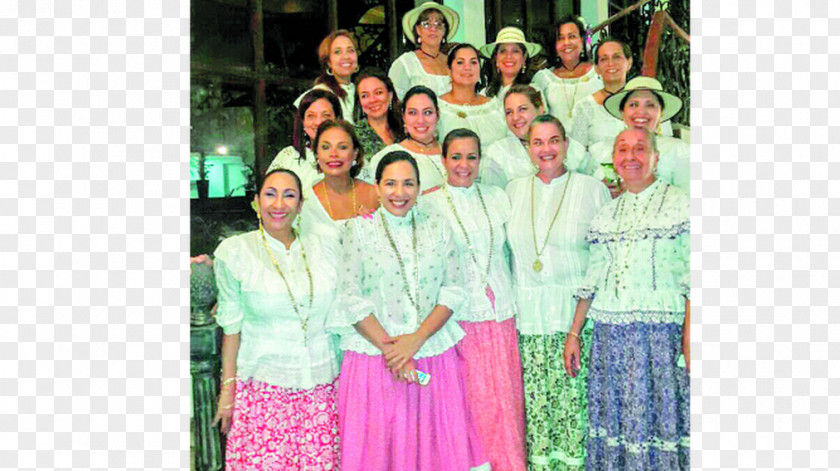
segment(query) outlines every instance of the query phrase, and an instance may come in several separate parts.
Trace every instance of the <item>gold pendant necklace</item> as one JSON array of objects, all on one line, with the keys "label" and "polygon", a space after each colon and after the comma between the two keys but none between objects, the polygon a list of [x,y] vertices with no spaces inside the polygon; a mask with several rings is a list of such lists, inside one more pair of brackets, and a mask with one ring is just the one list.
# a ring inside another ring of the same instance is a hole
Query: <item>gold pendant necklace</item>
[{"label": "gold pendant necklace", "polygon": [[534,183],[537,177],[536,175],[532,177],[531,190],[531,219],[533,242],[536,254],[536,258],[532,266],[535,272],[540,272],[544,266],[540,259],[541,256],[547,245],[550,233],[556,221],[565,198],[566,193],[572,176],[570,172],[567,179],[561,198],[548,229],[541,249],[538,248],[537,244],[535,223],[534,218]]},{"label": "gold pendant necklace", "polygon": [[[295,312],[300,321],[304,339],[304,345],[307,346],[307,334],[308,324],[313,304],[313,280],[306,256],[304,246],[302,240],[300,240],[301,252],[305,270],[308,278],[309,290],[309,304],[306,318],[303,317],[299,309],[298,304],[293,294],[289,284],[274,255],[267,242],[261,220],[259,228],[263,244],[276,270],[280,276],[285,286],[292,305]],[[300,237],[294,232],[296,239]]]},{"label": "gold pendant necklace", "polygon": [[[356,205],[356,190],[355,181],[351,179],[351,203],[352,213],[350,217],[351,218],[355,217],[358,213],[358,209]],[[331,219],[335,220],[328,195],[326,181],[322,180],[323,193],[325,202],[326,202],[328,213]]]}]

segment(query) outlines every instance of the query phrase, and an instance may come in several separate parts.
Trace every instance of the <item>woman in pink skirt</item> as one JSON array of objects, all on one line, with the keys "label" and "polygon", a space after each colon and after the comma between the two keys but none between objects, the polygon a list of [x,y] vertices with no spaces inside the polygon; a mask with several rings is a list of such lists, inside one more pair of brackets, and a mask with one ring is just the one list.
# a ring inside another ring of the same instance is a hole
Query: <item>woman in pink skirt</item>
[{"label": "woman in pink skirt", "polygon": [[447,134],[443,142],[443,164],[447,171],[446,182],[442,189],[429,195],[423,204],[430,203],[448,222],[465,265],[469,307],[455,312],[455,318],[467,334],[456,347],[465,359],[468,403],[483,445],[494,470],[525,471],[525,431],[522,369],[515,321],[516,307],[510,269],[503,253],[506,237],[504,225],[510,217],[511,207],[506,193],[499,187],[475,183],[481,159],[479,135],[468,129],[455,129]]},{"label": "woman in pink skirt", "polygon": [[339,427],[342,444],[341,470],[346,471],[376,470],[449,471],[490,470],[466,405],[466,387],[462,359],[454,347],[465,335],[456,322],[448,322],[453,312],[460,309],[465,297],[460,258],[450,228],[440,217],[415,207],[420,185],[416,160],[405,151],[394,151],[384,156],[377,165],[375,178],[382,205],[371,217],[351,219],[346,228],[339,271],[340,286],[337,304],[327,321],[327,327],[341,335],[340,346],[344,352],[339,393]]},{"label": "woman in pink skirt", "polygon": [[336,271],[332,263],[336,256],[315,237],[300,236],[291,226],[302,206],[301,184],[296,174],[288,169],[276,169],[266,175],[253,203],[260,223],[259,230],[225,239],[215,251],[214,271],[219,292],[217,322],[223,328],[221,389],[215,421],[227,435],[226,469],[231,470],[279,470],[316,471],[337,469],[339,460],[338,423],[336,401],[340,353],[333,337],[324,330],[325,319],[336,295]]}]

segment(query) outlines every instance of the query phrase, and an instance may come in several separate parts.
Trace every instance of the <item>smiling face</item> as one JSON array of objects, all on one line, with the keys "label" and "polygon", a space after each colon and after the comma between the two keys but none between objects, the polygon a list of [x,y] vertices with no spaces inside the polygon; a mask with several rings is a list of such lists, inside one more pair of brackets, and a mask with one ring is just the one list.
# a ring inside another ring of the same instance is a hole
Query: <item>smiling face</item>
[{"label": "smiling face", "polygon": [[626,76],[632,65],[632,60],[627,58],[624,53],[622,45],[616,42],[606,42],[599,47],[597,51],[596,64],[596,71],[602,78],[605,83],[625,82]]},{"label": "smiling face", "polygon": [[557,56],[561,58],[564,63],[574,62],[578,61],[582,51],[583,41],[581,37],[581,33],[575,23],[566,23],[561,25],[558,34],[556,44],[555,44]]},{"label": "smiling face", "polygon": [[509,128],[519,139],[524,140],[527,138],[528,130],[533,119],[540,114],[542,114],[542,106],[538,110],[525,94],[517,93],[512,93],[505,99],[504,104],[505,119]]},{"label": "smiling face", "polygon": [[358,55],[353,41],[349,37],[341,35],[335,38],[330,46],[329,61],[329,66],[332,70],[334,75],[339,82],[344,83],[349,82],[350,76],[355,72],[358,62]]},{"label": "smiling face", "polygon": [[533,126],[530,131],[528,151],[532,162],[538,169],[539,173],[553,178],[560,175],[564,172],[563,164],[568,146],[568,141],[562,134],[558,126],[553,123],[540,123]]},{"label": "smiling face", "polygon": [[662,114],[662,109],[658,99],[651,91],[645,90],[638,90],[630,93],[622,110],[622,114],[625,124],[629,127],[644,129],[654,132],[659,124]]},{"label": "smiling face", "polygon": [[655,163],[658,157],[651,145],[645,130],[632,128],[621,132],[616,138],[613,151],[613,164],[616,171],[630,188],[645,188],[655,180]]},{"label": "smiling face", "polygon": [[263,227],[272,237],[279,238],[279,234],[289,231],[294,220],[299,213],[302,205],[301,192],[294,177],[286,172],[277,172],[268,176],[264,182],[259,194],[254,196],[260,211]]},{"label": "smiling face", "polygon": [[376,77],[367,77],[360,81],[356,91],[364,114],[370,119],[380,119],[386,116],[390,104],[393,97],[393,93],[389,92],[386,84]]},{"label": "smiling face", "polygon": [[442,14],[434,9],[428,9],[419,16],[419,21],[415,28],[415,31],[418,37],[418,44],[424,44],[433,47],[439,47],[443,39],[447,34],[447,28]]},{"label": "smiling face", "polygon": [[324,175],[343,176],[348,174],[358,154],[358,150],[354,148],[353,142],[351,136],[342,128],[336,126],[323,131],[316,144],[317,160],[319,166]]},{"label": "smiling face", "polygon": [[405,216],[415,203],[419,193],[419,185],[416,173],[413,166],[407,161],[402,160],[391,163],[383,169],[381,177],[377,184],[377,188],[381,199],[382,206],[393,215],[400,217]]},{"label": "smiling face", "polygon": [[463,47],[456,51],[450,67],[450,74],[453,85],[474,86],[480,80],[480,62],[476,51],[470,47]]},{"label": "smiling face", "polygon": [[419,93],[410,97],[406,103],[403,118],[406,130],[413,139],[425,143],[434,140],[435,127],[438,120],[437,112],[433,102],[429,96],[423,93]]},{"label": "smiling face", "polygon": [[303,122],[304,130],[311,140],[314,140],[317,132],[318,127],[323,121],[335,119],[335,113],[331,104],[326,98],[320,98],[311,104],[304,114],[304,118]]},{"label": "smiling face", "polygon": [[480,161],[479,148],[479,143],[473,138],[467,137],[465,138],[455,138],[449,142],[446,155],[442,157],[442,162],[447,171],[447,183],[452,186],[459,187],[470,187],[478,174],[478,170]]},{"label": "smiling face", "polygon": [[503,43],[498,45],[495,57],[495,65],[502,75],[502,80],[504,85],[510,84],[521,71],[525,64],[525,52],[519,44],[515,43]]}]

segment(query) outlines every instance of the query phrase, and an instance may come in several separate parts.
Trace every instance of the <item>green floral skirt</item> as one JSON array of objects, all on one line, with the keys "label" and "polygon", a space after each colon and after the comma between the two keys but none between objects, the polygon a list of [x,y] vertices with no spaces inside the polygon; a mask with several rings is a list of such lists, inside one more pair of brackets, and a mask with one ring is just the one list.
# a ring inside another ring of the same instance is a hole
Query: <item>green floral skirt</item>
[{"label": "green floral skirt", "polygon": [[523,368],[525,403],[526,442],[529,471],[584,470],[585,466],[587,427],[587,384],[590,340],[592,334],[591,323],[587,322],[582,334],[581,368],[576,378],[569,377],[564,368],[563,353],[567,333],[556,333],[545,335],[519,335],[519,342]]}]

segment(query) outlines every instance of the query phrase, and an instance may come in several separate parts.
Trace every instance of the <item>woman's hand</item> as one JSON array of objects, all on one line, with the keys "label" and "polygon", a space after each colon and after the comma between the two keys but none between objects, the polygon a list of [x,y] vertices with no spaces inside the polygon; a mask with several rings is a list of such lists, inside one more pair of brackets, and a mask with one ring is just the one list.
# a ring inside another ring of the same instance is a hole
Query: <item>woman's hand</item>
[{"label": "woman's hand", "polygon": [[226,435],[229,431],[231,426],[235,399],[234,394],[234,388],[230,387],[222,387],[218,400],[217,409],[212,425],[214,427],[219,423],[221,423],[220,432]]},{"label": "woman's hand", "polygon": [[395,372],[394,373],[394,378],[398,381],[402,381],[410,383],[415,383],[419,381],[417,377],[416,371],[417,365],[415,360],[411,359],[406,365],[406,366]]},{"label": "woman's hand", "polygon": [[403,369],[424,344],[425,340],[421,335],[416,333],[402,335],[391,338],[383,351],[387,366],[392,372],[396,373]]},{"label": "woman's hand", "polygon": [[609,182],[605,179],[604,182],[606,184],[612,198],[614,199],[621,195],[625,190],[624,186],[618,181]]},{"label": "woman's hand", "polygon": [[574,378],[581,367],[580,364],[580,339],[573,335],[567,335],[564,347],[564,364],[567,374]]},{"label": "woman's hand", "polygon": [[212,267],[213,263],[213,262],[212,258],[205,254],[201,254],[201,255],[194,257],[190,257],[190,263],[193,264],[193,263],[200,264],[204,263]]}]

